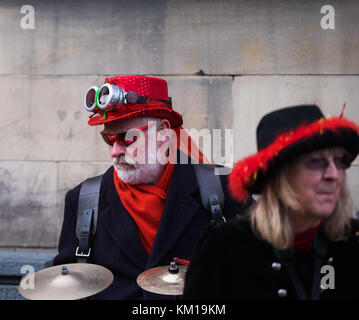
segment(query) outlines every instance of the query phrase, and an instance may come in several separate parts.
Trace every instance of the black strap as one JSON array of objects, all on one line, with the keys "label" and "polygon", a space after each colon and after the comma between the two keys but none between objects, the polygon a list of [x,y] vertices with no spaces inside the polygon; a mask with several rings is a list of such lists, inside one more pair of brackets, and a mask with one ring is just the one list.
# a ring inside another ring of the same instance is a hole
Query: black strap
[{"label": "black strap", "polygon": [[75,254],[79,263],[86,263],[91,253],[90,242],[96,233],[98,216],[98,208],[100,188],[102,179],[102,175],[90,178],[84,181],[81,186],[78,204],[78,210],[76,230],[76,235],[79,241],[79,245],[76,250]]},{"label": "black strap", "polygon": [[90,255],[91,251],[91,248],[89,248],[90,241],[89,240],[91,225],[93,218],[94,209],[90,208],[83,210],[83,214],[82,216],[80,233],[79,238],[79,245],[76,251],[76,255],[78,258],[78,262],[81,263],[85,263]]},{"label": "black strap", "polygon": [[314,266],[313,277],[312,281],[312,285],[311,300],[319,300],[320,298],[320,282],[321,276],[320,278],[321,273],[320,272],[322,264],[322,259],[321,259],[317,256],[315,257]]},{"label": "black strap", "polygon": [[314,248],[314,270],[312,284],[312,294],[311,299],[314,300],[319,300],[320,298],[320,284],[321,274],[320,272],[322,264],[323,261],[327,252],[327,249],[328,243],[326,238],[322,231],[319,231],[317,236],[315,237],[313,246]]},{"label": "black strap", "polygon": [[144,104],[148,101],[150,100],[154,100],[159,101],[166,103],[169,107],[171,110],[172,108],[172,100],[170,96],[169,99],[170,100],[158,99],[152,99],[147,97],[139,96],[138,95],[137,102],[135,103]]},{"label": "black strap", "polygon": [[308,297],[303,284],[299,276],[295,267],[295,263],[294,259],[291,260],[286,262],[285,264],[287,268],[288,273],[293,284],[298,297],[301,300],[308,300]]},{"label": "black strap", "polygon": [[[327,248],[327,241],[324,235],[319,232],[314,241],[313,248],[314,246],[314,261],[312,283],[311,293],[310,300],[320,300],[320,271],[322,264],[322,262],[325,256]],[[295,260],[293,250],[293,248],[288,248],[290,249],[280,251],[274,250],[277,257],[279,257],[283,264],[286,266],[289,276],[294,287],[297,295],[300,300],[309,300],[309,297],[306,291],[303,283],[298,274],[297,270],[295,266]]]},{"label": "black strap", "polygon": [[224,196],[222,186],[219,175],[215,175],[214,171],[216,167],[215,165],[195,164],[195,172],[200,190],[202,204],[207,210],[211,212],[212,216],[212,221],[216,223],[221,223],[226,221],[223,216],[222,211],[224,204],[225,199]]},{"label": "black strap", "polygon": [[[303,283],[298,274],[295,265],[295,260],[291,259],[285,263],[290,278],[292,282],[295,289],[297,295],[300,300],[310,300],[305,289]],[[314,264],[313,273],[311,296],[311,300],[319,300],[320,296],[320,272],[322,261],[319,257],[315,256]]]}]

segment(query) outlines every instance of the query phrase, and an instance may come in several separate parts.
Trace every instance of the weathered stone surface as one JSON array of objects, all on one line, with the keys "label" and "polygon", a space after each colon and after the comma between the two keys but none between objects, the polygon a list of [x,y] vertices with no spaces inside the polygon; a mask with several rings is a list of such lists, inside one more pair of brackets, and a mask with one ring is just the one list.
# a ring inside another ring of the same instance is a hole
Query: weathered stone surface
[{"label": "weathered stone surface", "polygon": [[359,186],[359,165],[355,165],[348,169],[346,176],[347,176],[347,182],[350,194],[351,194],[352,201],[352,205],[354,210],[354,212],[359,212],[359,198],[358,194]]},{"label": "weathered stone surface", "polygon": [[25,300],[18,292],[18,286],[16,285],[0,285],[0,300]]},{"label": "weathered stone surface", "polygon": [[58,175],[59,173],[57,194],[58,210],[56,213],[56,229],[54,230],[57,236],[55,245],[57,245],[57,241],[60,234],[61,229],[63,220],[65,197],[66,193],[71,189],[75,187],[83,181],[88,178],[102,174],[112,165],[109,160],[108,162],[99,163],[83,162],[73,162],[59,163],[58,168]]},{"label": "weathered stone surface", "polygon": [[5,161],[0,161],[0,246],[22,246],[26,247],[39,246],[52,247],[57,240],[55,231],[57,225],[56,216],[58,210],[57,201],[57,176],[56,163],[51,162]]},{"label": "weathered stone surface", "polygon": [[[107,146],[98,133],[103,129],[103,126],[90,127],[87,123],[90,114],[83,108],[83,101],[86,90],[91,86],[103,84],[105,77],[87,76],[65,76],[63,77],[11,77],[11,82],[4,78],[0,78],[0,84],[8,94],[4,95],[5,105],[15,111],[7,114],[0,125],[0,134],[5,138],[0,145],[0,159],[59,161],[109,161],[110,159]],[[190,76],[188,77],[162,77],[168,81],[169,93],[173,100],[174,109],[183,115],[184,121],[184,128],[208,129],[227,128],[232,128],[232,77],[196,77]],[[16,94],[17,88],[24,88],[17,100],[13,98]]]},{"label": "weathered stone surface", "polygon": [[[100,129],[88,126],[87,122],[90,114],[83,108],[83,100],[87,89],[94,84],[103,84],[103,79],[99,80],[97,76],[82,77],[77,75],[69,77],[0,77],[0,83],[5,93],[3,99],[5,114],[0,125],[0,133],[4,138],[0,146],[0,160],[34,160],[57,161],[82,160],[90,159],[94,160],[103,159],[97,152],[99,148],[107,149],[98,133]],[[96,144],[98,148],[93,148]]]},{"label": "weathered stone surface", "polygon": [[[256,152],[256,128],[259,121],[266,113],[279,108],[294,105],[315,103],[319,105],[325,115],[339,116],[341,112],[344,102],[346,102],[346,108],[343,115],[359,124],[359,97],[357,93],[357,89],[359,85],[359,78],[355,76],[328,76],[324,77],[310,76],[268,76],[264,77],[258,76],[243,77],[236,77],[233,86],[233,93],[234,143],[234,159],[238,159],[250,154]],[[355,163],[359,164],[358,159]]]},{"label": "weathered stone surface", "polygon": [[63,219],[64,202],[66,192],[80,183],[87,178],[104,173],[109,166],[110,168],[110,163],[85,163],[79,162],[71,163],[67,163],[20,161],[12,162],[0,161],[0,247],[56,247]]},{"label": "weathered stone surface", "polygon": [[[300,103],[318,103],[326,114],[338,115],[344,102],[348,104],[344,115],[359,123],[359,104],[358,87],[359,61],[357,50],[359,43],[359,6],[356,0],[334,0],[329,3],[335,8],[335,30],[323,30],[319,25],[324,15],[319,11],[326,3],[319,1],[236,1],[204,1],[144,0],[99,2],[59,0],[48,2],[33,0],[31,4],[35,10],[35,30],[24,30],[19,26],[24,15],[19,10],[25,3],[17,0],[0,3],[0,85],[2,89],[2,110],[0,154],[0,247],[56,247],[62,221],[65,192],[88,177],[103,173],[109,165],[108,149],[99,135],[102,126],[92,127],[87,126],[88,114],[83,107],[83,99],[87,88],[94,84],[101,85],[107,76],[126,74],[154,75],[167,79],[175,110],[184,116],[184,129],[198,129],[234,129],[234,161],[256,151],[255,128],[260,118],[266,113],[277,108]],[[354,207],[358,209],[359,160],[349,171],[348,178],[354,201]]]},{"label": "weathered stone surface", "polygon": [[36,272],[42,269],[47,268],[52,266],[52,260],[56,254],[56,252],[50,252],[46,253],[42,252],[24,252],[4,251],[0,251],[0,276],[15,276],[22,277],[28,273],[32,269]]},{"label": "weathered stone surface", "polygon": [[[42,269],[47,268],[52,266],[52,261],[57,252],[40,253],[38,252],[28,252],[0,251],[0,300],[26,300],[18,292],[18,286],[22,277],[32,272],[36,272]],[[36,281],[35,283],[35,289],[36,287]]]},{"label": "weathered stone surface", "polygon": [[325,3],[321,1],[236,1],[177,1],[147,0],[92,2],[84,1],[56,1],[46,2],[34,0],[30,3],[35,8],[35,30],[25,30],[21,28],[21,20],[25,15],[20,12],[23,1],[2,1],[0,9],[1,17],[0,40],[1,54],[0,74],[6,75],[11,74],[49,74],[53,75],[84,74],[149,74],[194,75],[201,70],[207,74],[223,75],[256,74],[359,74],[359,60],[357,55],[359,23],[359,6],[355,0],[333,0],[329,2],[335,11],[335,29],[321,29],[321,21],[325,14],[320,12]]}]

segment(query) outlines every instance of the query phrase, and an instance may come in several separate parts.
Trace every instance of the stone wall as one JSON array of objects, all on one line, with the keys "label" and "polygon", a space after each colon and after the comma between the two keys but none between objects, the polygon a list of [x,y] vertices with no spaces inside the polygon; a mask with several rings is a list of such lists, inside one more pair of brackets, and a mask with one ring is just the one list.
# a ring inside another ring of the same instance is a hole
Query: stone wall
[{"label": "stone wall", "polygon": [[[305,103],[317,103],[326,114],[338,115],[346,101],[346,116],[359,123],[359,54],[359,4],[356,0],[304,1],[243,1],[239,0],[225,1],[204,0],[200,1],[152,1],[144,0],[122,1],[35,1],[25,2],[16,0],[0,2],[0,84],[3,100],[0,133],[2,137],[0,145],[0,248],[56,248],[61,227],[65,192],[87,177],[102,173],[108,168],[110,159],[106,147],[99,136],[100,129],[87,126],[88,114],[83,107],[83,98],[88,86],[102,84],[105,77],[126,74],[155,75],[167,80],[175,109],[184,116],[184,128],[234,129],[234,161],[255,151],[255,128],[261,116],[274,109],[284,106]],[[355,209],[359,211],[359,160],[348,173]],[[321,21],[326,14],[321,12],[321,8],[328,3],[334,8],[335,29],[322,29]],[[24,29],[28,21],[20,9],[27,4],[34,8],[34,29]]]}]

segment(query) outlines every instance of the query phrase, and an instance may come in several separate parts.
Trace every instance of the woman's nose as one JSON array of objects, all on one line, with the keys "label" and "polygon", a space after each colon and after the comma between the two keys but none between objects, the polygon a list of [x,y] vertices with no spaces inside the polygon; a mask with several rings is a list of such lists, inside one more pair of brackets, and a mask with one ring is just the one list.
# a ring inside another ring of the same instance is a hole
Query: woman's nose
[{"label": "woman's nose", "polygon": [[339,175],[339,171],[334,162],[332,158],[330,162],[329,160],[329,164],[324,173],[324,175],[326,178],[330,178],[334,179],[338,178]]}]

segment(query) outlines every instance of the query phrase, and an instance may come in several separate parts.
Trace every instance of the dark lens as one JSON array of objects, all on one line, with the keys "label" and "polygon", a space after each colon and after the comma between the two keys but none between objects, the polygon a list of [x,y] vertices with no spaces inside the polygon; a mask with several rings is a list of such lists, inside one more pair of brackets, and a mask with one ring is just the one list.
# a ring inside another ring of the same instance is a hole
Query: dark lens
[{"label": "dark lens", "polygon": [[131,104],[136,104],[138,100],[138,95],[137,93],[133,91],[129,91],[127,94],[127,102]]},{"label": "dark lens", "polygon": [[109,97],[109,90],[107,86],[103,86],[99,92],[98,100],[101,105],[103,106],[107,104]]},{"label": "dark lens", "polygon": [[338,157],[334,157],[334,162],[338,170],[339,169],[346,169],[350,167],[351,162],[349,156],[345,155]]},{"label": "dark lens", "polygon": [[328,164],[328,160],[325,158],[309,158],[304,160],[305,165],[307,169],[312,170],[322,170],[327,168],[329,163]]},{"label": "dark lens", "polygon": [[135,136],[131,139],[133,140],[124,140],[124,143],[127,145],[129,145],[133,143],[137,140],[137,136]]},{"label": "dark lens", "polygon": [[92,88],[87,92],[86,99],[86,105],[89,109],[90,108],[94,105],[95,101],[96,90]]},{"label": "dark lens", "polygon": [[98,88],[97,86],[92,86],[87,90],[84,101],[85,107],[87,111],[92,112],[96,112],[97,107],[96,100],[96,95]]},{"label": "dark lens", "polygon": [[[137,140],[137,136],[135,136],[132,134],[128,134],[128,132],[130,131],[127,131],[122,133],[117,136],[119,141],[124,145],[127,146],[133,143]],[[127,133],[128,135],[127,139],[126,137]],[[128,136],[129,137],[131,137],[129,140]]]},{"label": "dark lens", "polygon": [[101,134],[101,135],[103,139],[108,145],[112,146],[113,144],[112,138],[111,140],[110,137],[106,134]]}]

